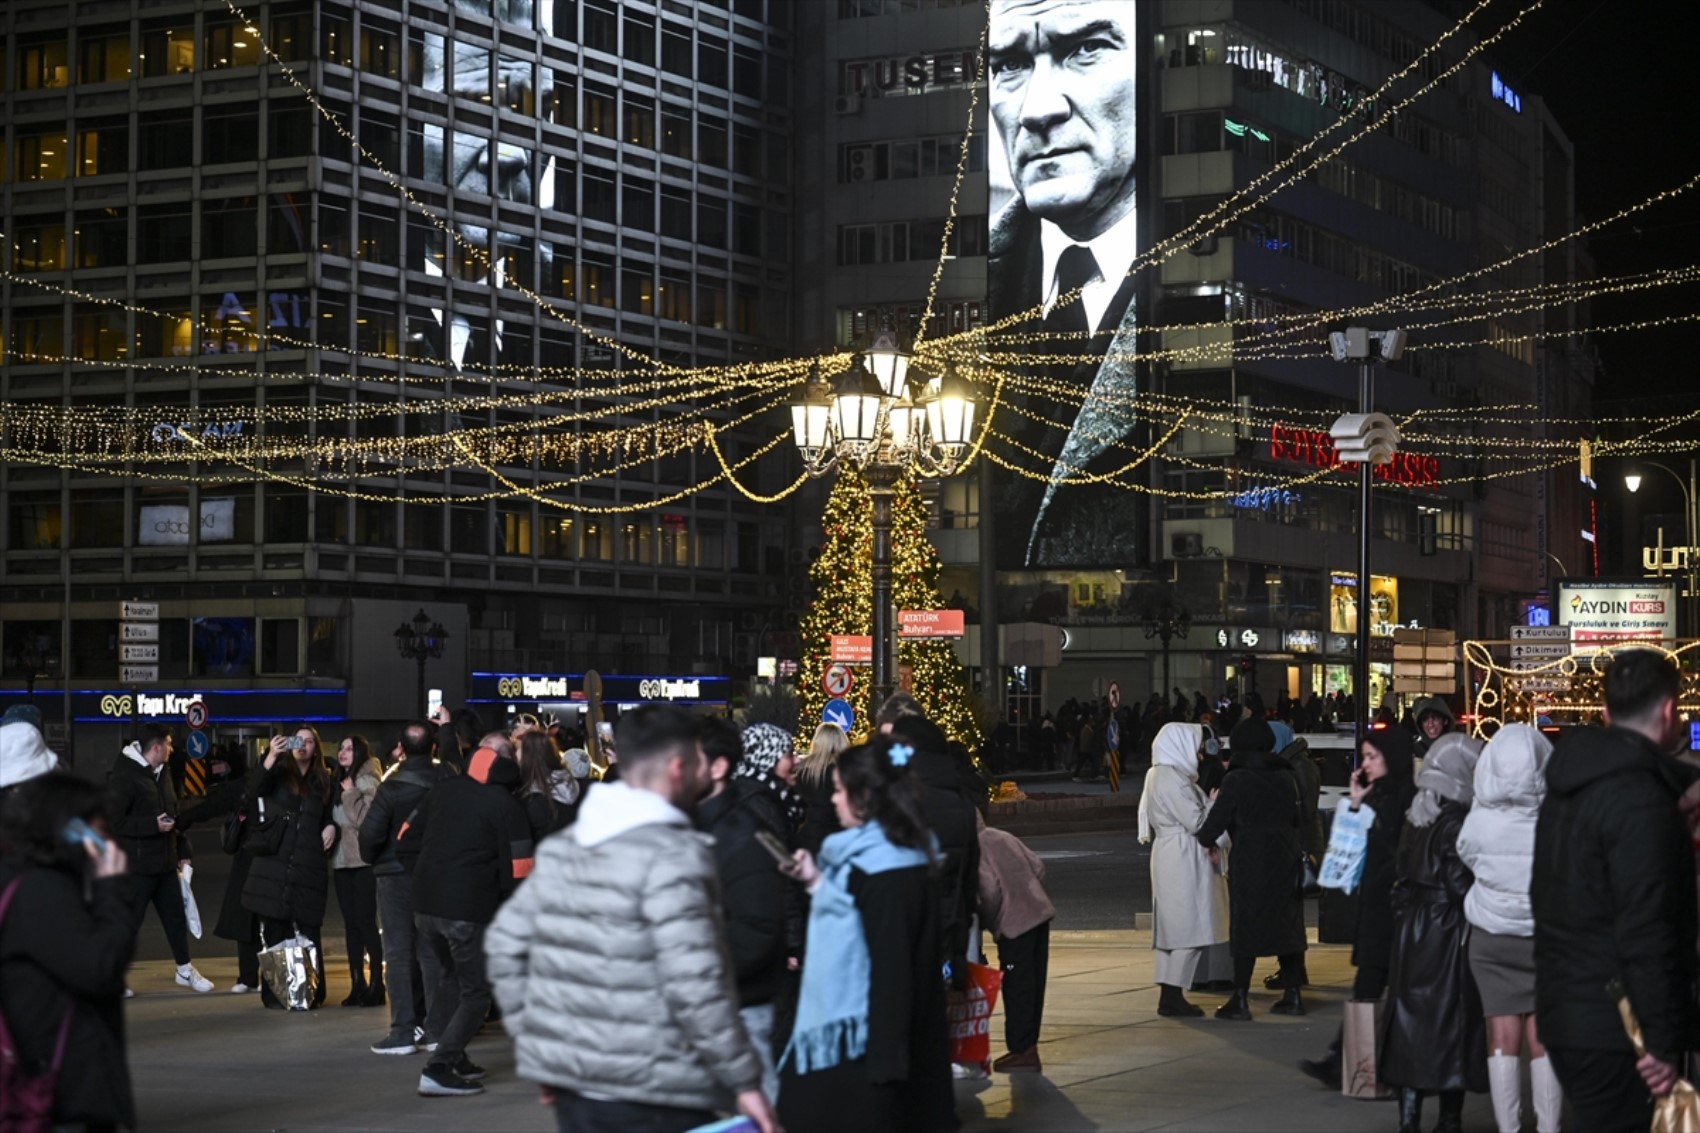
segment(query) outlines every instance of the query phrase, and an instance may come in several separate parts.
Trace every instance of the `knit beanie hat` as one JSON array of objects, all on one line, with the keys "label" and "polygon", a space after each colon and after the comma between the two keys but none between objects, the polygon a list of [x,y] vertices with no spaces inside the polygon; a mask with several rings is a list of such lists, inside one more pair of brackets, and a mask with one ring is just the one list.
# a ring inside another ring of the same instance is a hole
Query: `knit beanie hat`
[{"label": "knit beanie hat", "polygon": [[793,737],[783,729],[774,724],[761,723],[745,728],[742,734],[743,756],[736,773],[738,777],[759,778],[771,774],[779,762],[794,751]]},{"label": "knit beanie hat", "polygon": [[583,780],[590,778],[591,774],[591,763],[587,752],[583,748],[576,747],[568,749],[562,753],[564,767],[574,779]]},{"label": "knit beanie hat", "polygon": [[1276,739],[1273,731],[1264,719],[1256,717],[1248,717],[1235,725],[1230,735],[1229,747],[1232,754],[1240,754],[1246,752],[1275,752]]}]

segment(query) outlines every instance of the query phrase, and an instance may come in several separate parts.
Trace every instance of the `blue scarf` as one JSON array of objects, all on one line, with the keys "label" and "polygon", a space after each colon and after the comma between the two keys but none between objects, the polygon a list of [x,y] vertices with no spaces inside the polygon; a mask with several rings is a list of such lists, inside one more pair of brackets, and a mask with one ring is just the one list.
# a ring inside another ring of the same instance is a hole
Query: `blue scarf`
[{"label": "blue scarf", "polygon": [[864,1056],[867,1045],[871,963],[862,921],[849,888],[853,868],[869,874],[927,865],[930,859],[923,851],[897,846],[888,839],[877,820],[833,835],[824,841],[818,863],[823,877],[813,894],[807,937],[807,959],[792,1037],[781,1060],[781,1067],[794,1059],[798,1074],[823,1070]]}]

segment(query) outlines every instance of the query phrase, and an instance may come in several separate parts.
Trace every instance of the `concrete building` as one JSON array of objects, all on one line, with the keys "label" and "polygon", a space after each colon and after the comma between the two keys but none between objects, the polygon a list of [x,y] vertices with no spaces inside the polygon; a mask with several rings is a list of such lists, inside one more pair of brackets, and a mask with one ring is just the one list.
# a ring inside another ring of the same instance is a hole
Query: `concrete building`
[{"label": "concrete building", "polygon": [[[303,717],[354,729],[420,713],[412,664],[398,660],[391,632],[420,608],[448,631],[446,653],[426,667],[426,683],[493,716],[538,699],[506,695],[520,675],[550,680],[589,671],[672,678],[745,674],[779,627],[787,535],[782,514],[757,508],[725,485],[682,493],[717,472],[712,455],[678,442],[676,416],[643,395],[647,360],[696,366],[788,355],[792,320],[793,6],[788,0],[241,0],[241,19],[219,0],[14,0],[0,7],[6,256],[0,401],[42,413],[104,411],[99,432],[124,436],[134,463],[78,463],[79,437],[24,438],[14,414],[8,444],[49,451],[42,464],[9,459],[0,470],[0,609],[4,610],[2,701],[33,693],[53,725],[75,718],[77,754],[107,760],[125,716],[175,718],[183,695],[202,694],[224,739]],[[267,445],[258,473],[193,461],[195,444]],[[723,683],[635,682],[629,698],[704,699]],[[120,600],[157,604],[157,626],[123,649]],[[299,441],[366,446],[363,460],[306,462]],[[740,461],[756,443],[746,427],[721,439],[728,460]],[[458,437],[501,475],[446,455]],[[752,489],[784,471],[771,461],[743,473]],[[740,406],[704,401],[711,420],[736,423]]]}]

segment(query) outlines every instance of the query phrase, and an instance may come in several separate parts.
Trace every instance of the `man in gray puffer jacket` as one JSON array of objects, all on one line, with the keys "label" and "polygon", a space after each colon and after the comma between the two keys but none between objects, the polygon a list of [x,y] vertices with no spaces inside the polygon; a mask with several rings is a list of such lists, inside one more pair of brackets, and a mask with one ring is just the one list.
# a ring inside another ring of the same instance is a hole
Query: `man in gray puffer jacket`
[{"label": "man in gray puffer jacket", "polygon": [[705,1124],[734,1106],[764,1133],[778,1133],[769,1101],[761,1091],[762,1067],[741,1024],[724,933],[716,868],[708,839],[693,830],[687,814],[710,786],[693,719],[678,709],[651,705],[622,716],[616,732],[622,780],[592,787],[573,827],[540,845],[531,878],[499,912],[484,937],[488,968],[507,1031],[515,1037],[519,1074],[541,1085],[562,1130],[638,1125],[664,1133]]}]

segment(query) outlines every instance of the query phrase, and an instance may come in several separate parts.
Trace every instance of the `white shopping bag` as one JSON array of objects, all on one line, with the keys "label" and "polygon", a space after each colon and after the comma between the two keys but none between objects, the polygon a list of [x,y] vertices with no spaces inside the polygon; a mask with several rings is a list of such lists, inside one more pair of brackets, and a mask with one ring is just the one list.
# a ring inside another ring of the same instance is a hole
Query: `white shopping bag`
[{"label": "white shopping bag", "polygon": [[197,939],[202,938],[203,928],[197,902],[191,886],[193,870],[192,864],[186,862],[181,865],[178,874],[189,932]]}]

